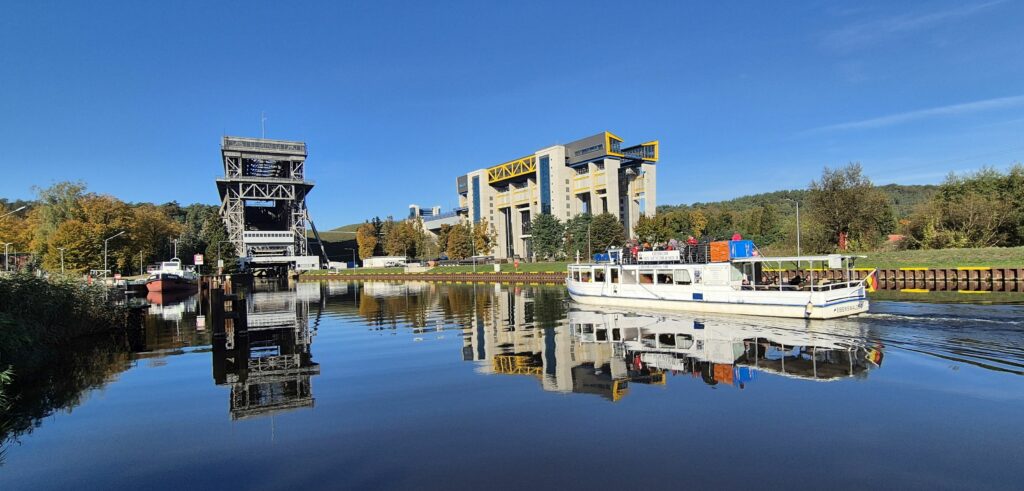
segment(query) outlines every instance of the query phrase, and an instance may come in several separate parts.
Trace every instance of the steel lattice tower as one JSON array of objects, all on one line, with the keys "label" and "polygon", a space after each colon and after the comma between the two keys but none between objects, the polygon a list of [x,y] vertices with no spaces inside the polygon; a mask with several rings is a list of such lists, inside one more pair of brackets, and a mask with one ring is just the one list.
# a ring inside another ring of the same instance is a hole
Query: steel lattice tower
[{"label": "steel lattice tower", "polygon": [[306,235],[307,212],[305,199],[314,184],[304,179],[304,168],[307,155],[305,142],[301,142],[225,136],[222,140],[221,150],[225,177],[216,180],[221,200],[220,214],[236,252],[245,264],[256,267],[295,266],[296,261],[308,255],[308,243]]}]

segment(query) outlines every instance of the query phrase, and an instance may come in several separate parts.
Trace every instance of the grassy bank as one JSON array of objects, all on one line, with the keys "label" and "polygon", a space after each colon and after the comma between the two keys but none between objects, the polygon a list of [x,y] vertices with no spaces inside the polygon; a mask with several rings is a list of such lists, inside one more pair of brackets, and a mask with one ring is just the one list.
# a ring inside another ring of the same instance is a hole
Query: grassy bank
[{"label": "grassy bank", "polygon": [[907,267],[947,268],[978,266],[985,266],[997,268],[1019,268],[1024,267],[1024,247],[1002,248],[991,247],[987,248],[957,249],[916,250],[863,253],[868,257],[857,262],[857,266],[883,268],[887,269]]}]

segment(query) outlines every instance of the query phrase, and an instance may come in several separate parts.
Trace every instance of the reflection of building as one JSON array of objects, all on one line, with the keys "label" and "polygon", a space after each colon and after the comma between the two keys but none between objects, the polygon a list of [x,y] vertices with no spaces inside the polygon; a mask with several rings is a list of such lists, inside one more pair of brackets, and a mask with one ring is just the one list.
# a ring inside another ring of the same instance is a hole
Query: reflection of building
[{"label": "reflection of building", "polygon": [[790,377],[821,381],[860,376],[881,362],[881,350],[868,345],[862,332],[848,324],[826,322],[807,324],[801,320],[773,319],[752,324],[750,319],[640,315],[627,313],[588,311],[572,309],[568,313],[568,326],[554,322],[542,327],[539,312],[557,312],[544,318],[563,319],[561,297],[548,292],[549,298],[539,298],[543,290],[526,289],[521,292],[495,286],[496,299],[492,305],[477,311],[464,328],[463,360],[481,362],[477,368],[481,373],[534,376],[549,391],[596,394],[613,401],[626,395],[630,384],[666,384],[670,374],[698,377],[710,384],[740,385],[752,380],[757,371]]},{"label": "reflection of building", "polygon": [[499,258],[516,256],[531,257],[529,226],[532,218],[542,213],[552,215],[563,221],[581,214],[611,213],[619,218],[630,237],[639,216],[654,213],[656,206],[655,183],[658,142],[652,141],[627,147],[622,146],[623,140],[608,131],[562,145],[556,145],[538,150],[526,156],[487,168],[473,171],[457,178],[457,191],[460,197],[460,210],[473,224],[485,219],[494,226],[498,239],[492,255]]},{"label": "reflection of building", "polygon": [[216,332],[213,350],[213,369],[215,382],[219,385],[231,385],[230,410],[232,420],[269,414],[280,411],[314,406],[310,376],[319,374],[319,365],[312,360],[311,350],[312,336],[309,325],[310,304],[319,301],[319,284],[308,284],[294,291],[257,285],[248,297],[246,315],[237,319],[228,319]]}]

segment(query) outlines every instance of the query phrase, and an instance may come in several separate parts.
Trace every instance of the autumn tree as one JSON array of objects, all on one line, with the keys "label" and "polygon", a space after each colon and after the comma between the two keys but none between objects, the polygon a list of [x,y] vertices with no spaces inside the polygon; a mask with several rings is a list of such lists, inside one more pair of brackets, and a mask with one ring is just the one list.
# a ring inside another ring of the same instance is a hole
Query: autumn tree
[{"label": "autumn tree", "polygon": [[356,237],[358,252],[360,259],[366,259],[374,256],[378,243],[376,227],[371,222],[366,222],[358,227],[356,233]]},{"label": "autumn tree", "polygon": [[451,227],[448,231],[446,249],[447,254],[450,259],[464,259],[470,257],[473,253],[473,248],[469,225],[465,223],[460,223]]},{"label": "autumn tree", "polygon": [[474,254],[479,255],[484,255],[491,254],[497,239],[497,235],[493,226],[485,219],[481,218],[478,223],[473,224],[471,228],[474,240],[474,245],[475,249]]}]

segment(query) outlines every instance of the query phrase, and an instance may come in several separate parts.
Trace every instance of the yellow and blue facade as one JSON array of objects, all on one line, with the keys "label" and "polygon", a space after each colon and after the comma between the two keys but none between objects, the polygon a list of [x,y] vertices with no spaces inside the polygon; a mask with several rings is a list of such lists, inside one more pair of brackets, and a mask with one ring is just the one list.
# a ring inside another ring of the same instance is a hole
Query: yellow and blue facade
[{"label": "yellow and blue facade", "polygon": [[491,254],[498,258],[532,258],[529,224],[540,213],[551,214],[563,222],[582,213],[598,214],[607,212],[617,216],[630,236],[639,216],[654,213],[656,205],[656,163],[659,158],[659,142],[655,140],[627,147],[622,139],[611,132],[606,131],[567,144],[545,147],[531,154],[486,168],[475,170],[457,178],[460,208],[470,221],[478,224],[483,218],[494,227],[498,239]]}]

